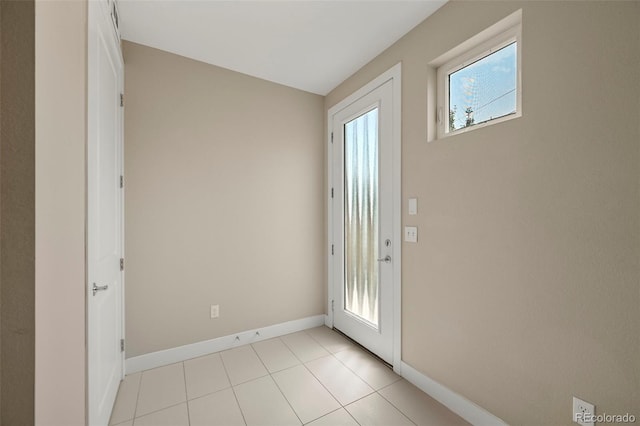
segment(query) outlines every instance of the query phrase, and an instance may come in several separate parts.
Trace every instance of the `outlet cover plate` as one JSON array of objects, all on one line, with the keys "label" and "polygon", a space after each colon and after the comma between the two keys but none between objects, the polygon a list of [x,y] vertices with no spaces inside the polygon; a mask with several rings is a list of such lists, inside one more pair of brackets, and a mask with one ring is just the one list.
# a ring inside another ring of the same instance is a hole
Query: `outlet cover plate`
[{"label": "outlet cover plate", "polygon": [[211,305],[210,312],[210,317],[211,319],[218,318],[219,316],[219,305]]},{"label": "outlet cover plate", "polygon": [[592,404],[578,398],[573,397],[573,420],[574,422],[584,426],[594,426],[594,423],[592,417],[595,416],[595,406]]},{"label": "outlet cover plate", "polygon": [[417,235],[418,232],[417,227],[405,226],[404,231],[404,238],[405,242],[408,242],[417,243],[418,236]]}]

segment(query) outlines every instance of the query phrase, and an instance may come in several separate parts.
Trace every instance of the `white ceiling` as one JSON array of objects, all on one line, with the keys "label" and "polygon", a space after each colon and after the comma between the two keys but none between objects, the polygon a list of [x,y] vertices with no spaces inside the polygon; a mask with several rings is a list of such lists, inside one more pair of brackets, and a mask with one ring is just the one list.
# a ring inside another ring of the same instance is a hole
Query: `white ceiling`
[{"label": "white ceiling", "polygon": [[121,33],[124,39],[285,85],[322,95],[326,94],[443,5],[447,0],[358,0],[354,1],[322,0],[255,1],[185,0],[120,0]]}]

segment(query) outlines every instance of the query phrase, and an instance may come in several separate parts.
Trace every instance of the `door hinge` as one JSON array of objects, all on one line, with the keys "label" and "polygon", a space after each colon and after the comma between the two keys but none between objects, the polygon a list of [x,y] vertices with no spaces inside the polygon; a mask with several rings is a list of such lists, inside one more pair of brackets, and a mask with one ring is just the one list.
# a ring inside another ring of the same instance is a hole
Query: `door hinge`
[{"label": "door hinge", "polygon": [[124,94],[121,93],[120,96],[120,106],[123,107],[124,105]]},{"label": "door hinge", "polygon": [[120,258],[120,270],[123,271],[124,271],[124,258]]},{"label": "door hinge", "polygon": [[332,243],[331,248],[331,254],[334,255],[334,246]]},{"label": "door hinge", "polygon": [[331,303],[331,310],[333,313],[334,309],[334,300],[332,300]]},{"label": "door hinge", "polygon": [[334,141],[334,134],[335,133],[331,132],[331,143],[335,142]]},{"label": "door hinge", "polygon": [[122,339],[120,341],[120,346],[121,352],[124,352],[125,348],[125,341],[126,340]]},{"label": "door hinge", "polygon": [[334,198],[334,188],[331,188],[331,198]]},{"label": "door hinge", "polygon": [[120,181],[119,179],[120,188],[123,188],[124,183],[123,179],[123,175],[120,175]]}]

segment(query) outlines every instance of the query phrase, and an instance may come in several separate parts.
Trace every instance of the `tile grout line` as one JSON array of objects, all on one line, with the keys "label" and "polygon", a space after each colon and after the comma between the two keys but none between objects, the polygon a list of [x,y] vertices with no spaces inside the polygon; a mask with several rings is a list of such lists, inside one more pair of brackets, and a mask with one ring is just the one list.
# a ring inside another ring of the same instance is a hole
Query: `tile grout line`
[{"label": "tile grout line", "polygon": [[272,381],[276,386],[276,387],[291,409],[294,414],[298,419],[301,425],[303,425],[304,424],[300,418],[298,414],[291,404],[273,376],[262,359],[261,359],[259,355],[253,346],[253,344],[250,344],[251,348],[256,356],[264,367],[268,373],[268,374]]},{"label": "tile grout line", "polygon": [[[300,362],[302,365],[306,362],[310,362],[328,355],[322,355],[316,358],[311,359],[307,361],[302,360],[293,350],[291,346],[286,343],[287,342],[281,339],[283,343],[293,354]],[[305,332],[305,330],[302,330],[297,333],[303,333],[309,337],[312,341],[320,346],[320,348],[328,352],[325,348],[314,339]],[[296,333],[292,333],[288,335],[295,334]],[[330,352],[327,354],[331,354]]]},{"label": "tile grout line", "polygon": [[[334,400],[338,403],[339,407],[318,417],[313,419],[309,422],[305,423],[299,418],[303,425],[307,425],[327,415],[344,408],[344,407],[330,391],[326,387],[308,368],[304,363],[303,363],[293,366],[292,366],[274,373],[282,372],[293,369],[293,368],[302,367],[311,375],[313,379],[317,381]],[[278,384],[274,377],[274,381],[279,388]],[[280,388],[280,390],[284,395],[284,393]]]},{"label": "tile grout line", "polygon": [[372,392],[367,394],[355,399],[355,400],[352,401],[345,405],[344,406],[345,409],[348,408],[346,407],[355,403],[372,395],[377,392],[375,390]]},{"label": "tile grout line", "polygon": [[140,378],[138,381],[138,391],[136,394],[136,400],[134,404],[133,417],[125,419],[114,424],[112,421],[116,405],[117,405],[120,400],[121,393],[122,387],[128,375],[125,374],[124,379],[120,381],[116,395],[116,398],[113,405],[108,422],[108,426],[117,426],[129,421],[133,421],[135,417],[135,413],[140,384]]},{"label": "tile grout line", "polygon": [[[390,402],[362,377],[339,358],[335,354],[349,350],[351,348],[346,348],[336,352],[332,352],[325,346],[311,335],[309,336],[324,348],[342,365],[348,370],[352,372],[355,376],[359,378],[374,391],[344,405],[339,400],[338,402],[353,420],[360,424],[347,409],[347,406],[355,403],[374,394],[377,394],[385,400],[403,416],[413,424],[417,424],[397,407]],[[402,379],[402,376],[400,378],[391,383],[380,388],[380,390],[390,386]],[[305,366],[311,373],[322,385],[326,390],[326,386],[310,371],[306,365]],[[332,396],[337,400],[337,398],[327,389]],[[376,358],[371,357],[374,362],[380,362],[374,359]]]},{"label": "tile grout line", "polygon": [[[259,376],[244,380],[240,382],[234,384],[231,380],[231,378],[227,371],[230,383],[233,386],[237,386],[269,375],[269,371],[264,364],[258,356],[258,359],[264,368],[266,374],[262,374]],[[220,352],[220,353],[247,347],[251,347],[250,348],[257,357],[257,354],[253,348],[251,343],[247,343],[236,347],[236,348],[231,349]],[[226,370],[226,364],[225,366],[225,372]],[[222,360],[222,355],[221,358]],[[224,366],[224,361],[223,364]]]},{"label": "tile grout line", "polygon": [[[372,390],[372,392],[368,393],[368,394],[356,399],[357,400],[352,401],[342,407],[346,407],[346,405],[349,405],[378,391],[370,385],[362,378],[356,373],[349,368],[340,361],[334,354],[329,354],[334,358],[335,358],[337,362],[347,369],[350,372],[355,375],[355,377],[359,379],[360,380]],[[319,382],[321,382],[319,378],[318,377],[314,375]],[[313,376],[313,372],[310,371],[312,374]],[[337,401],[337,397],[333,396],[335,397]],[[338,401],[341,405],[340,401]]]},{"label": "tile grout line", "polygon": [[325,417],[338,411],[343,410],[347,413],[348,416],[352,418],[357,425],[361,426],[361,424],[345,409],[346,408],[342,406],[338,408],[315,419],[303,425],[309,425],[309,424]]},{"label": "tile grout line", "polygon": [[[396,380],[395,380],[389,384],[384,386],[379,389],[377,389],[364,378],[339,358],[335,356],[338,353],[344,352],[351,349],[349,348],[341,351],[335,352],[337,353],[332,355],[343,365],[357,376],[375,391],[377,391],[389,386],[403,379],[400,375]],[[370,357],[373,362],[382,364],[377,360],[373,357],[363,352],[364,355]],[[384,365],[382,366],[387,368]],[[394,374],[398,375],[395,372]]]},{"label": "tile grout line", "polygon": [[[134,416],[131,420],[133,425],[136,423],[136,419],[152,414],[156,413],[165,409],[171,408],[184,403],[182,402],[158,409],[148,413],[143,414],[138,416],[137,409],[138,407],[142,384],[142,380],[144,373],[155,370],[165,367],[166,366],[162,366],[146,370],[140,372],[140,376],[138,390],[136,398],[136,402],[134,412]],[[185,404],[188,400],[186,393],[186,376],[185,378]],[[184,364],[182,361],[183,365],[183,375],[184,373]],[[188,411],[188,403],[187,405],[187,413]]]},{"label": "tile grout line", "polygon": [[[253,344],[249,344],[250,347],[253,353],[257,358],[261,364],[264,368],[267,373],[267,375],[271,376],[271,373],[253,346]],[[264,377],[266,376],[262,376],[260,377]]]},{"label": "tile grout line", "polygon": [[362,426],[360,422],[358,422],[356,418],[352,415],[350,411],[345,408],[347,407],[343,408],[346,413],[359,425]]},{"label": "tile grout line", "polygon": [[[269,373],[278,388],[297,416],[297,413],[291,404],[273,376],[274,373],[276,373],[288,370],[301,366],[320,384],[335,401],[339,404],[339,408],[324,414],[306,423],[303,422],[298,415],[298,418],[303,425],[309,424],[332,413],[341,409],[344,409],[351,418],[359,425],[361,424],[345,409],[345,407],[326,387],[313,373],[299,357],[297,356],[286,342],[278,337],[278,338],[283,344],[300,362],[300,364]],[[332,353],[324,346],[310,335],[303,330],[311,339],[322,348],[328,352],[328,354],[308,361],[306,362],[311,362],[324,357],[333,356],[335,359],[335,355]],[[260,357],[255,348],[253,348],[256,354],[263,364],[264,366],[264,362]]]},{"label": "tile grout line", "polygon": [[278,383],[273,377],[270,373],[270,377],[285,400],[292,411],[299,421],[301,425],[305,424],[299,416],[298,414],[280,387]]},{"label": "tile grout line", "polygon": [[[316,375],[311,371],[305,363],[302,364],[307,370],[317,381],[336,401],[341,407],[324,415],[318,418],[313,420],[314,421],[324,417],[332,413],[341,409],[345,411],[349,417],[350,417],[354,420],[356,424],[361,425],[353,415],[348,411],[346,407],[360,399],[364,398],[367,396],[372,395],[370,394],[366,395],[360,398],[345,405],[334,395]],[[324,356],[333,356],[335,359],[335,354],[329,353],[329,355]],[[319,358],[312,360],[308,361],[309,363],[321,358]],[[323,348],[325,347],[321,345]]]},{"label": "tile grout line", "polygon": [[224,391],[229,390],[233,387],[229,386],[215,391],[206,393],[193,398],[187,401],[188,402],[194,401],[207,397],[209,397],[216,394]]},{"label": "tile grout line", "polygon": [[393,382],[389,384],[384,386],[377,390],[377,392],[381,391],[390,387],[395,384],[396,384],[401,381],[405,379],[401,377],[400,378],[400,379]]},{"label": "tile grout line", "polygon": [[189,403],[189,397],[187,389],[186,376],[186,369],[184,361],[181,362],[182,365],[183,377],[185,396],[185,403],[187,412],[187,416],[188,424],[191,425],[190,416]]},{"label": "tile grout line", "polygon": [[[376,392],[380,389],[377,389],[364,378],[339,358],[335,355],[350,350],[362,351],[363,355],[371,359],[375,364],[380,364],[384,367],[386,367],[382,362],[377,359],[356,346],[353,348],[349,347],[336,352],[331,354],[345,367],[353,373],[358,377],[371,388]],[[380,388],[382,389],[391,385],[403,379],[402,376],[398,376],[398,378],[391,383]],[[338,336],[342,336],[331,329],[330,330]],[[392,373],[397,375],[397,374],[391,370]],[[321,346],[322,344],[318,342]],[[329,349],[325,347],[327,350]]]},{"label": "tile grout line", "polygon": [[[417,426],[417,422],[416,422],[405,413],[391,401],[389,400],[382,394],[377,391],[376,392],[376,393],[402,414],[404,416],[412,423]],[[383,387],[381,390],[384,389]]]},{"label": "tile grout line", "polygon": [[[305,425],[321,418],[344,407],[330,391],[326,387],[309,369],[301,358],[297,356],[288,344],[284,340],[279,337],[276,338],[281,341],[285,348],[291,352],[295,358],[299,361],[299,365],[292,366],[273,372],[274,373],[269,372],[276,385],[287,401],[302,424]],[[282,390],[273,376],[273,374],[299,367],[301,366],[311,375],[340,406],[339,408],[323,415],[306,423],[302,422],[302,421]],[[309,335],[309,338],[325,350],[327,349]],[[306,362],[311,362],[324,357],[331,355],[330,351],[328,354],[308,361]],[[254,347],[254,350],[264,365],[264,363],[257,352]],[[303,329],[300,332],[308,335]]]},{"label": "tile grout line", "polygon": [[350,342],[355,346],[355,349],[360,351],[381,363],[384,366],[393,371],[393,365],[385,361],[379,356],[356,340],[352,338],[338,329],[330,329],[338,335]]},{"label": "tile grout line", "polygon": [[231,380],[222,356],[222,352],[224,352],[225,351],[220,351],[216,353],[218,353],[226,376],[233,394],[239,411],[240,411],[244,424],[247,425],[247,422],[243,411],[241,406],[240,406],[238,398],[235,390],[235,386],[231,383]]},{"label": "tile grout line", "polygon": [[[331,354],[333,355],[333,352],[328,348],[324,345],[310,333],[306,332],[308,331],[306,329],[305,332],[308,336],[322,347]],[[322,327],[326,327],[328,330],[328,327],[324,326],[319,326]],[[317,328],[319,327],[314,327]],[[330,328],[329,330],[331,330]]]},{"label": "tile grout line", "polygon": [[[178,402],[158,409],[145,414],[137,415],[137,407],[139,402],[139,398],[141,391],[142,377],[145,372],[151,371],[163,368],[169,366],[161,366],[163,367],[158,367],[140,372],[141,374],[140,383],[138,391],[138,396],[137,396],[135,413],[133,418],[134,424],[136,419],[153,414],[166,409],[175,407],[182,404],[186,404],[188,409],[188,398],[186,394],[186,376],[185,379],[185,401]],[[183,376],[184,374],[184,363],[181,361],[183,365]],[[177,362],[169,365],[179,364]]]},{"label": "tile grout line", "polygon": [[142,380],[144,372],[144,371],[140,373],[140,376],[138,386],[138,393],[137,391],[135,406],[133,415],[132,424],[135,424],[135,420],[137,416],[137,410],[139,402],[140,393],[141,393],[142,384]]},{"label": "tile grout line", "polygon": [[[345,405],[339,400],[338,400],[337,396],[332,393],[322,382],[319,377],[316,376],[308,367],[305,362],[303,364],[305,367],[311,374],[329,393],[351,417],[353,417],[346,409],[346,405],[352,404],[352,403],[369,395],[372,395],[370,393],[360,398]],[[340,360],[330,350],[308,333],[305,333],[313,340],[324,349],[329,353],[327,355],[307,362],[312,362],[318,359],[330,356],[334,358],[341,364],[342,364]],[[354,372],[354,374],[359,378],[366,384],[375,392],[375,389],[374,389]],[[347,369],[349,368],[345,366]]]},{"label": "tile grout line", "polygon": [[[285,346],[296,358],[302,364],[304,364],[304,362],[283,339],[280,339],[281,341]],[[292,334],[287,334],[290,335],[295,333],[290,333]],[[303,332],[303,331],[304,330],[300,331]],[[285,336],[280,336],[283,337]]]},{"label": "tile grout line", "polygon": [[[354,340],[333,329],[326,326],[316,327],[324,330],[322,331],[327,334],[326,338],[327,337],[331,340],[335,337],[339,340],[344,341],[348,347],[344,349],[333,351],[328,347],[321,342],[310,333],[308,333],[312,339],[316,341],[328,351],[332,354],[338,353],[348,349],[355,348],[361,349],[359,344]],[[337,343],[336,341],[335,345],[342,345],[342,343]]]},{"label": "tile grout line", "polygon": [[[374,392],[357,399],[346,405],[350,405],[367,397],[376,393],[386,401],[413,424],[416,424],[409,416],[397,407],[390,401],[382,395],[379,391],[388,387],[389,387],[403,379],[400,375],[398,379],[397,379],[391,383],[380,388],[381,389],[376,389],[355,371],[351,368],[339,358],[335,354],[346,351],[351,348],[347,348],[330,354],[339,362],[346,368],[353,373],[369,386]],[[376,362],[380,362],[370,355],[365,353],[362,354],[369,357]],[[346,408],[346,406],[343,406],[347,412],[351,415],[351,414]],[[317,342],[324,347],[319,341]],[[330,350],[326,346],[325,349]]]},{"label": "tile grout line", "polygon": [[[176,403],[153,411],[136,417],[132,420],[136,420],[149,415],[158,413],[158,412],[184,404],[186,404],[187,403],[183,401],[183,402]],[[118,425],[114,425],[112,426],[116,426]]]},{"label": "tile grout line", "polygon": [[[302,364],[305,368],[320,385],[337,401],[341,408],[345,407],[338,399],[325,385],[308,367],[305,363]],[[311,360],[313,361],[308,361],[311,362],[316,360]]]}]

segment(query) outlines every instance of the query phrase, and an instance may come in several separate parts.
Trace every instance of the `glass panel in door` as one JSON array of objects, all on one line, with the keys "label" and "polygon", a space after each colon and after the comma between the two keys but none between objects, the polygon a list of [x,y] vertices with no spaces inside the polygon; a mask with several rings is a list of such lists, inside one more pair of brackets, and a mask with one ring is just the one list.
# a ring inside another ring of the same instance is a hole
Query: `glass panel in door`
[{"label": "glass panel in door", "polygon": [[379,265],[378,261],[379,241],[379,184],[378,139],[378,107],[344,124],[344,208],[345,250],[344,309],[378,329],[379,321]]}]

